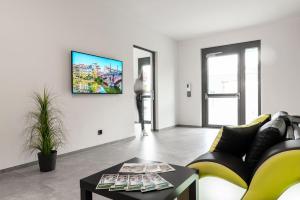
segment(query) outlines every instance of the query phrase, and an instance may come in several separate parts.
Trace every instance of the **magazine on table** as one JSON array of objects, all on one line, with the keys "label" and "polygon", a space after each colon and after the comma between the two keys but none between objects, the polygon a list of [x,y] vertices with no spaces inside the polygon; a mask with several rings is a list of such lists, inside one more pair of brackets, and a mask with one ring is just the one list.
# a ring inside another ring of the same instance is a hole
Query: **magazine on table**
[{"label": "magazine on table", "polygon": [[170,165],[166,163],[124,163],[119,172],[122,173],[162,173],[166,172],[175,171],[175,169]]},{"label": "magazine on table", "polygon": [[150,175],[148,174],[144,174],[142,177],[143,185],[141,189],[142,192],[146,192],[156,190],[156,186],[152,180]]},{"label": "magazine on table", "polygon": [[174,187],[171,183],[167,181],[158,174],[152,173],[153,174],[149,174],[150,178],[155,185],[157,190],[161,190],[166,189],[172,187]]},{"label": "magazine on table", "polygon": [[97,189],[109,189],[109,191],[136,191],[147,192],[157,190],[161,190],[169,188],[174,187],[171,183],[166,180],[156,173],[149,173],[145,174],[132,174],[128,175],[124,174],[103,174],[96,188]]},{"label": "magazine on table", "polygon": [[141,190],[142,186],[143,186],[142,175],[143,174],[135,174],[133,175],[129,175],[128,185],[127,186],[126,190],[129,191]]},{"label": "magazine on table", "polygon": [[96,188],[97,189],[108,189],[113,185],[114,185],[117,179],[118,175],[119,174],[103,174]]},{"label": "magazine on table", "polygon": [[136,163],[124,163],[122,167],[119,172],[122,173],[144,173],[145,171],[146,166],[144,164]]},{"label": "magazine on table", "polygon": [[114,191],[125,190],[128,184],[128,181],[129,175],[121,175],[119,174],[115,182],[109,189],[109,191]]},{"label": "magazine on table", "polygon": [[175,171],[175,169],[170,165],[166,163],[159,163],[160,172],[162,173],[165,172]]},{"label": "magazine on table", "polygon": [[160,172],[160,169],[159,164],[155,163],[151,164],[145,164],[146,168],[145,166],[145,171],[143,172],[148,173],[156,173]]}]

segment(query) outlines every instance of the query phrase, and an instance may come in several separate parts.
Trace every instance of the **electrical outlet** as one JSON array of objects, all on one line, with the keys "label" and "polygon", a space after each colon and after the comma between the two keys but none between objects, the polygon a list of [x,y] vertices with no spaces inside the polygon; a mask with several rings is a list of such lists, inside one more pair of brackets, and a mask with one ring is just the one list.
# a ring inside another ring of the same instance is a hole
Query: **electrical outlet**
[{"label": "electrical outlet", "polygon": [[102,130],[98,130],[98,135],[102,135]]}]

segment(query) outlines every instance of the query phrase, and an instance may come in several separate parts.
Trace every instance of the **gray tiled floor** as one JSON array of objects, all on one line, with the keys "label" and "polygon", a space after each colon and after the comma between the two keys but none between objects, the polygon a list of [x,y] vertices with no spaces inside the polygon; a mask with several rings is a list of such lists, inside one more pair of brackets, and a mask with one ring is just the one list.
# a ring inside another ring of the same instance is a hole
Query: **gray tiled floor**
[{"label": "gray tiled floor", "polygon": [[[201,154],[207,151],[215,136],[217,131],[212,129],[190,128],[173,128],[175,129],[164,130],[142,138],[137,132],[137,138],[130,141],[125,141],[103,146],[97,148],[63,157],[58,159],[57,164],[57,168],[54,172],[40,173],[37,166],[33,166],[17,170],[4,174],[0,174],[0,200],[74,200],[79,199],[79,180],[84,177],[96,172],[100,171],[113,165],[129,159],[133,157],[138,157],[150,160],[162,161],[180,165],[185,165]],[[94,199],[99,200],[105,199],[95,195]]]}]

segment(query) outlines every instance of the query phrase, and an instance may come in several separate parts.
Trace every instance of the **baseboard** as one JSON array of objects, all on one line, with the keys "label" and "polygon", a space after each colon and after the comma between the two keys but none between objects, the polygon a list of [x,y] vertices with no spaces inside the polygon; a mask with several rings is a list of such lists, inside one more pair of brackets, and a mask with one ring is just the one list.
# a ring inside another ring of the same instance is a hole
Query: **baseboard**
[{"label": "baseboard", "polygon": [[204,128],[202,126],[196,125],[189,125],[181,124],[177,124],[176,127],[180,127],[193,128]]},{"label": "baseboard", "polygon": [[194,125],[189,125],[181,124],[177,124],[175,125],[163,128],[156,130],[157,131],[162,131],[172,129],[178,127],[194,128],[204,128],[202,126]]},{"label": "baseboard", "polygon": [[[56,157],[59,158],[60,158],[75,154],[91,150],[99,147],[113,144],[119,142],[130,141],[134,139],[135,139],[136,136],[133,136],[129,137],[121,139],[106,143],[90,147],[73,151],[66,153],[61,154]],[[6,173],[9,172],[20,169],[35,165],[39,164],[38,163],[38,161],[32,161],[34,162],[30,162],[23,164],[11,167],[3,169],[0,170],[0,174]]]},{"label": "baseboard", "polygon": [[178,125],[174,125],[172,126],[171,126],[159,129],[155,130],[156,131],[162,131],[172,129],[176,127]]},{"label": "baseboard", "polygon": [[9,172],[20,169],[35,165],[39,164],[38,163],[38,161],[34,161],[30,162],[23,164],[7,168],[3,169],[0,170],[0,174],[6,173]]}]

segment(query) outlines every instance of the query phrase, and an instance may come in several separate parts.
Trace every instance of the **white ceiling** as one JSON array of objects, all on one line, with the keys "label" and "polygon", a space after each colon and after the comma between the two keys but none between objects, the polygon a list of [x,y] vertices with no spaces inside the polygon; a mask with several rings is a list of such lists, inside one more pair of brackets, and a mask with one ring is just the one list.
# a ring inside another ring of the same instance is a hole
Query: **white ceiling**
[{"label": "white ceiling", "polygon": [[197,36],[218,32],[241,28],[270,22],[280,19],[300,14],[300,0],[107,0],[106,3],[109,2],[115,4],[112,8],[117,12],[128,19],[133,20],[146,26],[154,30],[169,36],[177,40],[181,40]]}]

